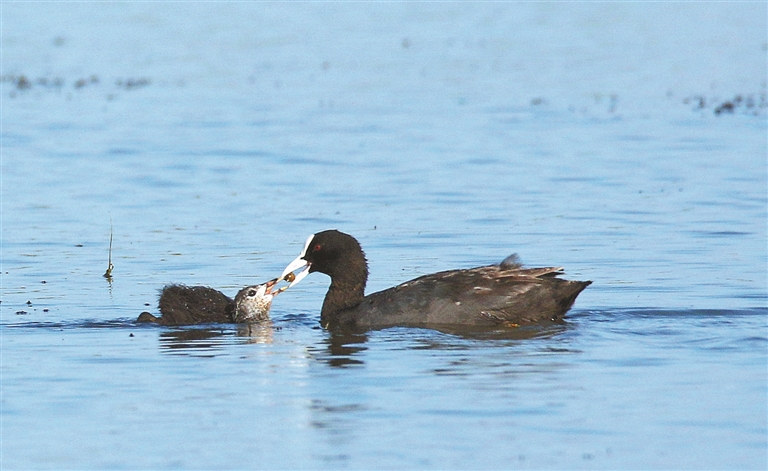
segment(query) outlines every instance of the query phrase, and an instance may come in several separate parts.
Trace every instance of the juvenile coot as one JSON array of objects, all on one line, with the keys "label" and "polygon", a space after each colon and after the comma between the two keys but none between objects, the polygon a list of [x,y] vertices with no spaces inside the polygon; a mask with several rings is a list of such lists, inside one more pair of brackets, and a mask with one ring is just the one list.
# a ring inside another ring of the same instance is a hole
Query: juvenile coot
[{"label": "juvenile coot", "polygon": [[269,311],[273,297],[281,290],[272,291],[272,287],[276,284],[276,279],[271,281],[260,285],[248,286],[239,291],[234,300],[214,289],[203,286],[190,287],[176,284],[168,285],[162,290],[159,301],[159,309],[162,315],[160,319],[147,312],[141,313],[136,322],[153,322],[164,325],[188,325],[204,323],[237,323],[256,322],[269,319]]},{"label": "juvenile coot", "polygon": [[[475,268],[445,271],[423,276],[394,287],[365,296],[364,292],[368,275],[367,261],[358,241],[349,235],[333,229],[312,235],[308,238],[299,256],[285,268],[280,278],[290,281],[291,287],[312,272],[321,272],[331,277],[331,284],[323,302],[321,313],[321,324],[328,329],[338,326],[360,329],[382,328],[390,326],[416,326],[461,325],[469,326],[518,325],[561,320],[580,292],[590,285],[592,281],[570,281],[557,278],[563,272],[563,268],[523,268],[514,255],[499,264]],[[293,271],[304,268],[292,281]]]}]

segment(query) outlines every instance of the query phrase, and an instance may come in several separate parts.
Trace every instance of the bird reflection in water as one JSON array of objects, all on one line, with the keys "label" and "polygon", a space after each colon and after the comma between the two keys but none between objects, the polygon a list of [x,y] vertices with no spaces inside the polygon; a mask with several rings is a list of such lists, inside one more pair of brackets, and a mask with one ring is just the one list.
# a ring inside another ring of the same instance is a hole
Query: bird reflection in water
[{"label": "bird reflection in water", "polygon": [[236,335],[245,339],[246,343],[253,344],[269,344],[273,343],[273,338],[275,330],[279,330],[281,327],[275,327],[270,319],[265,321],[254,323],[237,324],[237,331]]},{"label": "bird reflection in water", "polygon": [[[425,349],[466,348],[478,341],[485,345],[489,341],[497,345],[499,341],[506,343],[553,337],[567,332],[571,325],[567,322],[550,322],[532,326],[523,326],[514,329],[506,328],[479,328],[448,326],[432,326],[426,328],[401,327],[386,329],[387,334],[412,340],[405,348],[419,350]],[[203,327],[189,327],[160,333],[160,347],[168,353],[202,356],[216,356],[219,351],[224,350],[234,343],[261,344],[271,344],[275,342],[275,333],[281,330],[281,326],[277,326],[270,320],[260,322],[237,324],[233,330],[231,325],[222,325],[220,329],[212,326]],[[379,334],[340,329],[325,332],[322,339],[307,348],[308,353],[316,360],[332,367],[363,366],[369,336]]]},{"label": "bird reflection in water", "polygon": [[227,345],[232,343],[233,335],[249,344],[272,344],[274,337],[274,332],[280,328],[274,326],[271,320],[258,322],[238,324],[234,333],[230,327],[222,328],[188,328],[164,332],[160,333],[160,347],[169,353],[182,354],[188,354],[198,356],[215,356],[216,352],[225,349]]},{"label": "bird reflection in water", "polygon": [[318,345],[314,346],[309,349],[310,354],[316,359],[327,364],[332,367],[341,367],[360,366],[365,363],[357,357],[368,348],[365,345],[368,336],[364,333],[357,333],[342,331],[335,332],[329,332],[327,336]]}]

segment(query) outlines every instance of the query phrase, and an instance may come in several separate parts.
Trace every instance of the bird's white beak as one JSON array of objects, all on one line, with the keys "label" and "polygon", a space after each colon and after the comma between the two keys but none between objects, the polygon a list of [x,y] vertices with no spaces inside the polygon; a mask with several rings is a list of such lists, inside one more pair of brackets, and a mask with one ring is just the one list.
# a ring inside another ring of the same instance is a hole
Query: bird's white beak
[{"label": "bird's white beak", "polygon": [[310,270],[311,264],[305,260],[301,258],[303,256],[300,255],[287,266],[282,273],[279,279],[283,280],[290,274],[291,274],[296,270],[305,267],[301,272],[296,275],[290,283],[287,288],[292,287],[308,275]]},{"label": "bird's white beak", "polygon": [[[278,280],[283,280],[290,281],[290,283],[285,289],[292,287],[308,275],[311,267],[311,264],[304,259],[310,244],[314,237],[314,233],[307,238],[307,239],[301,252],[298,257],[291,262],[283,271]],[[292,279],[286,279],[286,277],[293,273],[296,270],[303,267],[307,267]]]}]

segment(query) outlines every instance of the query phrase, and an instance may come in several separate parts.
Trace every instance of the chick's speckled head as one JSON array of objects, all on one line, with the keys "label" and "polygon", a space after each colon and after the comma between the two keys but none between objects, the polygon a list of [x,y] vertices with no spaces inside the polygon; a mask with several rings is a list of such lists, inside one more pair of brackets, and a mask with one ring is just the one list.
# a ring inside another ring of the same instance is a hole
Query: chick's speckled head
[{"label": "chick's speckled head", "polygon": [[237,323],[256,322],[269,319],[269,312],[274,294],[270,289],[269,283],[264,284],[248,286],[239,291],[235,298],[235,307],[233,317],[233,321]]}]

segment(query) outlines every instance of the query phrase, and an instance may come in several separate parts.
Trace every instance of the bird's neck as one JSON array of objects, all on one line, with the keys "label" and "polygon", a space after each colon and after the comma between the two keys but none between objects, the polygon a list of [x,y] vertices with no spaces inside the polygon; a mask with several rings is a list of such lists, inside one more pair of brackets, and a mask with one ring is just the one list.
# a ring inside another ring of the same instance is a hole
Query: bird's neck
[{"label": "bird's neck", "polygon": [[344,312],[353,309],[362,303],[368,274],[366,265],[364,259],[361,264],[357,264],[347,267],[352,269],[344,272],[335,274],[332,278],[331,283],[323,304],[321,314],[321,324],[338,323]]}]

